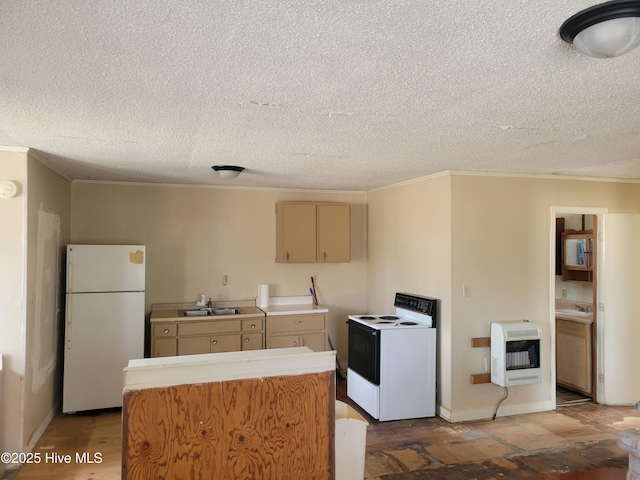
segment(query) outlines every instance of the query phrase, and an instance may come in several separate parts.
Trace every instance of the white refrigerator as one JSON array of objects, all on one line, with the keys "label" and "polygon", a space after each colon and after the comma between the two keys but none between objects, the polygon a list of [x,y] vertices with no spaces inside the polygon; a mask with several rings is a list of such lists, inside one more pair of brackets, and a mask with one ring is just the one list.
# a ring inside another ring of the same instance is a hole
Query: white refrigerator
[{"label": "white refrigerator", "polygon": [[145,245],[67,245],[67,257],[65,332],[63,384],[63,413],[69,413],[122,406],[123,370],[130,359],[144,358],[145,304],[145,268],[146,256]]}]

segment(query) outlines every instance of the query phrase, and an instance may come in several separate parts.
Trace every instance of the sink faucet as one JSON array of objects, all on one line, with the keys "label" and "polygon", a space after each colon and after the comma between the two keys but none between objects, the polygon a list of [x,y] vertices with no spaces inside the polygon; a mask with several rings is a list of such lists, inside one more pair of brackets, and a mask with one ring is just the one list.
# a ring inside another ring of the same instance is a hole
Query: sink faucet
[{"label": "sink faucet", "polygon": [[210,297],[207,303],[207,308],[211,308],[213,307],[211,297]]},{"label": "sink faucet", "polygon": [[581,305],[576,305],[576,310],[582,312],[589,312],[589,308],[588,306],[584,307],[580,306]]}]

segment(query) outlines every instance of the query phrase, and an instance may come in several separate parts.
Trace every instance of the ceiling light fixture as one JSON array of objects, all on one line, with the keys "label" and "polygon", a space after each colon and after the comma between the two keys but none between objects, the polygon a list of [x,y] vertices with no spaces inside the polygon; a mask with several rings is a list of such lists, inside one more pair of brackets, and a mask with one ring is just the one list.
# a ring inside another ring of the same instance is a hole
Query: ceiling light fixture
[{"label": "ceiling light fixture", "polygon": [[227,165],[222,165],[218,166],[212,166],[212,169],[221,177],[228,180],[236,178],[244,169],[244,167],[235,166]]},{"label": "ceiling light fixture", "polygon": [[608,58],[623,55],[640,45],[640,0],[614,0],[591,7],[581,11],[566,20],[560,27],[559,34],[564,41],[571,43],[581,52],[587,55],[598,58]]}]

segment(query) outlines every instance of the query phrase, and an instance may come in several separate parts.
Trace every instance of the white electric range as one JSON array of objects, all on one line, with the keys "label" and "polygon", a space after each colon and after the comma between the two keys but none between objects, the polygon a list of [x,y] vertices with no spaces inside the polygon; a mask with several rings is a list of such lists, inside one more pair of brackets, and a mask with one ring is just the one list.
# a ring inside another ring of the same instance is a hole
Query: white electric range
[{"label": "white electric range", "polygon": [[383,421],[435,416],[436,392],[436,327],[437,299],[405,293],[396,293],[394,304],[395,314],[373,315],[349,315],[349,341],[347,383],[347,395],[375,419]]}]

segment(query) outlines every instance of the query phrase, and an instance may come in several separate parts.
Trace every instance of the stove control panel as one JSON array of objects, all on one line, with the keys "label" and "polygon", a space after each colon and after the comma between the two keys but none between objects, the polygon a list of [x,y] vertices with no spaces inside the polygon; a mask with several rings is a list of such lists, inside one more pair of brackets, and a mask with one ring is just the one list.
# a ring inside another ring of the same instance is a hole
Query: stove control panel
[{"label": "stove control panel", "polygon": [[435,319],[436,315],[437,299],[433,298],[403,293],[396,293],[394,306],[402,309],[416,311],[428,315],[434,319]]}]

